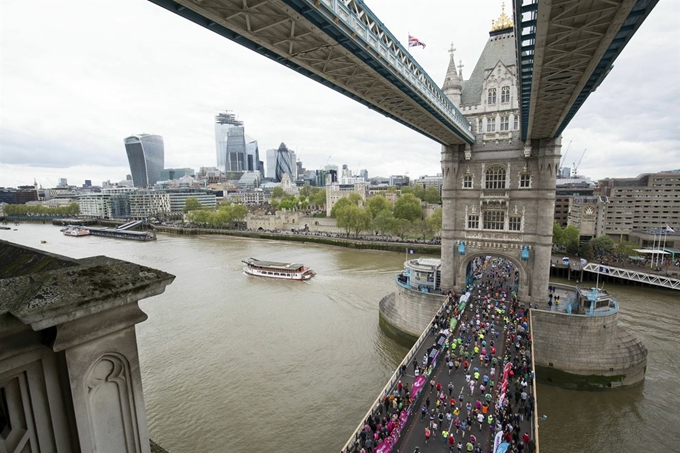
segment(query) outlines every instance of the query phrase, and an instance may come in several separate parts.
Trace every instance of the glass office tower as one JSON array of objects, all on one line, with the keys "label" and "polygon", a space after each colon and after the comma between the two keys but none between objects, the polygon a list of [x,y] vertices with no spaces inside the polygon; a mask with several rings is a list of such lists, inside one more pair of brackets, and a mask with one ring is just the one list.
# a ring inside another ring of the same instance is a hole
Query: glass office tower
[{"label": "glass office tower", "polygon": [[160,174],[164,167],[164,146],[163,139],[160,135],[140,134],[125,138],[124,142],[132,176],[133,185],[136,187],[146,187],[155,184],[160,178]]},{"label": "glass office tower", "polygon": [[275,173],[277,182],[281,181],[284,173],[288,174],[291,181],[295,181],[295,174],[293,168],[293,164],[291,151],[287,147],[283,141],[279,147],[276,154],[276,164]]}]

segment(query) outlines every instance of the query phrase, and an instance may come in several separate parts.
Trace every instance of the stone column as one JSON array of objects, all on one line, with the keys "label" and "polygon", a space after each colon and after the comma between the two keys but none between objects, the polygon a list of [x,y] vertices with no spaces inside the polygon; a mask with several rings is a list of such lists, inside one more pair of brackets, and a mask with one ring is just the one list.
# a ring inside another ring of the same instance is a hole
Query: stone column
[{"label": "stone column", "polygon": [[552,231],[554,220],[556,181],[556,175],[559,166],[561,145],[561,137],[550,140],[541,140],[538,144],[538,151],[534,143],[534,151],[538,153],[537,161],[539,172],[537,192],[537,203],[536,222],[537,228],[530,258],[533,262],[531,266],[533,270],[531,278],[530,299],[532,303],[545,301],[550,273],[552,246]]},{"label": "stone column", "polygon": [[458,263],[455,262],[455,253],[454,226],[456,203],[454,194],[455,188],[455,177],[457,166],[457,150],[452,146],[442,146],[441,159],[443,180],[442,193],[442,220],[441,243],[441,287],[443,291],[454,290],[458,291],[459,284],[456,280],[456,272],[455,267]]}]

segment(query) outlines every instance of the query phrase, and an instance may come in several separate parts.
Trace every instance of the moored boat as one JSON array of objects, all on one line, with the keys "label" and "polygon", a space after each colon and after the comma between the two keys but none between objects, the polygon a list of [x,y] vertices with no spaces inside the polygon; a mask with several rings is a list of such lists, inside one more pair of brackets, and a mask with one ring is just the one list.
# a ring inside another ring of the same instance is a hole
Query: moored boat
[{"label": "moored boat", "polygon": [[302,264],[266,261],[258,260],[253,258],[249,258],[241,261],[244,265],[243,269],[246,274],[256,276],[288,280],[305,281],[310,279],[316,275],[314,271]]},{"label": "moored boat", "polygon": [[61,230],[62,231],[64,235],[69,236],[80,237],[90,235],[90,231],[86,228],[78,226],[71,226]]}]

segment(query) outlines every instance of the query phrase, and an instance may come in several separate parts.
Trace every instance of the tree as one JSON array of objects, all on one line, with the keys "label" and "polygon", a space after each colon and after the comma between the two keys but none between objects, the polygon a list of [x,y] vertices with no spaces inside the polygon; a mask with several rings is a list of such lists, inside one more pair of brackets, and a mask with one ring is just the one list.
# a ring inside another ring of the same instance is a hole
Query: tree
[{"label": "tree", "polygon": [[283,190],[280,186],[278,186],[274,188],[272,194],[272,198],[282,198],[284,195],[285,194]]},{"label": "tree", "polygon": [[326,190],[324,189],[320,189],[313,193],[309,198],[309,203],[313,205],[320,206],[325,206],[326,202]]},{"label": "tree", "polygon": [[419,237],[424,240],[428,237],[431,237],[433,234],[433,229],[431,223],[424,219],[418,219],[412,223],[413,231],[417,232]]},{"label": "tree", "polygon": [[633,242],[623,240],[617,243],[615,247],[614,252],[619,259],[623,259],[629,256],[639,256],[639,252],[636,251],[637,247]]},{"label": "tree", "polygon": [[599,236],[590,240],[589,244],[592,248],[595,256],[602,256],[606,254],[612,253],[615,247],[613,240],[608,235]]},{"label": "tree", "polygon": [[553,236],[552,241],[553,245],[558,246],[562,246],[563,238],[563,230],[557,221],[554,221],[553,226]]},{"label": "tree", "polygon": [[391,233],[399,237],[403,240],[407,234],[411,231],[412,224],[409,220],[402,218],[395,218],[393,222],[391,222]]},{"label": "tree", "polygon": [[185,200],[185,205],[184,203],[183,211],[185,214],[191,211],[198,210],[202,209],[203,207],[199,200],[195,197],[187,197]]},{"label": "tree", "polygon": [[425,191],[422,199],[426,202],[432,204],[437,204],[441,202],[441,199],[439,191],[436,186],[429,186]]},{"label": "tree", "polygon": [[579,239],[580,233],[578,229],[573,225],[568,225],[563,232],[563,246],[566,247],[568,253],[574,254],[578,253],[579,247]]},{"label": "tree", "polygon": [[381,210],[377,216],[373,217],[372,223],[373,229],[379,231],[381,235],[384,235],[386,231],[391,231],[393,224],[395,220],[394,216],[391,210]]},{"label": "tree", "polygon": [[333,206],[331,210],[331,217],[337,217],[336,214],[338,210],[350,205],[360,206],[359,205],[362,200],[360,195],[352,191],[347,197],[340,198]]},{"label": "tree", "polygon": [[435,210],[426,220],[429,222],[432,229],[434,235],[438,234],[442,228],[442,221],[443,209],[440,207]]},{"label": "tree", "polygon": [[414,221],[422,218],[422,209],[421,202],[414,194],[405,194],[398,198],[395,204],[394,213],[395,218],[405,219],[410,221]]},{"label": "tree", "polygon": [[392,208],[391,204],[385,197],[381,195],[370,197],[367,201],[367,205],[371,212],[372,218],[376,218],[380,212],[386,210],[391,212]]}]

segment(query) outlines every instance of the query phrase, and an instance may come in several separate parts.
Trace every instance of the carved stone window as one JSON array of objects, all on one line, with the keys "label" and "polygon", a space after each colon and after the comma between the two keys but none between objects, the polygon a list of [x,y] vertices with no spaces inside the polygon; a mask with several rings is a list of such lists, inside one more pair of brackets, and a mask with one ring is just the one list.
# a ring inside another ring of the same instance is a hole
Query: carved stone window
[{"label": "carved stone window", "polygon": [[483,216],[483,229],[488,230],[503,230],[505,227],[505,211],[496,211],[490,210],[488,211],[484,211]]},{"label": "carved stone window", "polygon": [[531,175],[528,173],[522,173],[520,176],[519,188],[530,188],[531,186]]},{"label": "carved stone window", "polygon": [[500,131],[508,131],[509,129],[509,117],[507,116],[502,116],[500,119]]},{"label": "carved stone window", "polygon": [[488,103],[489,105],[496,104],[497,91],[496,88],[489,88],[488,91]]},{"label": "carved stone window", "polygon": [[472,189],[473,187],[473,180],[472,175],[464,175],[463,180],[463,188],[466,189]]},{"label": "carved stone window", "polygon": [[479,229],[479,215],[470,215],[468,216],[467,227],[469,229]]},{"label": "carved stone window", "polygon": [[504,86],[501,90],[501,103],[506,103],[510,102],[510,87],[508,86]]},{"label": "carved stone window", "polygon": [[477,129],[479,133],[482,133],[483,131],[483,120],[484,119],[480,118],[478,120],[478,129]]},{"label": "carved stone window", "polygon": [[514,124],[513,129],[515,130],[519,129],[519,117],[520,116],[516,115],[514,117]]},{"label": "carved stone window", "polygon": [[487,120],[487,132],[495,132],[496,128],[496,124],[495,117],[488,117]]},{"label": "carved stone window", "polygon": [[509,230],[512,231],[521,231],[522,216],[512,216],[510,217],[509,218]]},{"label": "carved stone window", "polygon": [[505,168],[499,166],[495,166],[488,169],[485,174],[485,189],[506,189],[506,172]]}]

